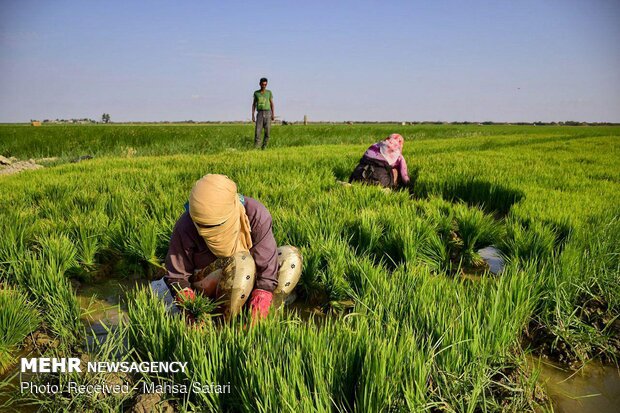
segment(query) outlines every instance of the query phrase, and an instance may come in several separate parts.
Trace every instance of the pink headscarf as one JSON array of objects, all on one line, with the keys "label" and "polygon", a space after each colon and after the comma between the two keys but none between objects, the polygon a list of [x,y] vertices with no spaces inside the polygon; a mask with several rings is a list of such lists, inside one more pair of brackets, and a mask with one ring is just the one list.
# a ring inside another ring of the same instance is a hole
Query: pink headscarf
[{"label": "pink headscarf", "polygon": [[388,163],[393,166],[397,162],[399,158],[402,154],[402,150],[404,143],[403,137],[399,134],[394,133],[390,135],[385,139],[377,144],[379,148],[381,153]]}]

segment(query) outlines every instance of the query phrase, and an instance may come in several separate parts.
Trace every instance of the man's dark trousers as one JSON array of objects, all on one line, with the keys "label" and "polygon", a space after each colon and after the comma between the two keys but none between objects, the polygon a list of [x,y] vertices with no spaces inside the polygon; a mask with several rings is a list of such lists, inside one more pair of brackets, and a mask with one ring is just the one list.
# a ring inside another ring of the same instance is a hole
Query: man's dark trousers
[{"label": "man's dark trousers", "polygon": [[271,110],[258,110],[257,113],[255,132],[255,148],[259,147],[261,143],[261,134],[264,128],[264,137],[262,143],[262,149],[265,149],[268,143],[270,135],[271,119]]}]

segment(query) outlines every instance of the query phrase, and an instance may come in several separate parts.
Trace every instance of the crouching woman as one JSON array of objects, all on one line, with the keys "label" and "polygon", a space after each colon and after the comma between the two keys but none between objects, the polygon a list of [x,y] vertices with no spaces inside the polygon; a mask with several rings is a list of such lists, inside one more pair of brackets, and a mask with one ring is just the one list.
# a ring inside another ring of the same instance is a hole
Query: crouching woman
[{"label": "crouching woman", "polygon": [[273,304],[279,305],[294,288],[301,274],[301,256],[295,247],[277,247],[272,230],[272,218],[265,206],[257,200],[238,194],[236,184],[224,175],[208,174],[196,182],[191,192],[185,211],[178,220],[173,231],[166,260],[167,273],[164,279],[173,296],[178,301],[192,298],[197,294],[203,294],[223,302],[225,318],[230,318],[238,314],[247,301],[253,318],[265,318]]},{"label": "crouching woman", "polygon": [[402,153],[404,142],[403,137],[399,134],[391,134],[384,140],[370,146],[366,151],[349,178],[349,182],[359,182],[391,188],[405,187],[409,185],[410,179],[408,174],[407,165]]}]

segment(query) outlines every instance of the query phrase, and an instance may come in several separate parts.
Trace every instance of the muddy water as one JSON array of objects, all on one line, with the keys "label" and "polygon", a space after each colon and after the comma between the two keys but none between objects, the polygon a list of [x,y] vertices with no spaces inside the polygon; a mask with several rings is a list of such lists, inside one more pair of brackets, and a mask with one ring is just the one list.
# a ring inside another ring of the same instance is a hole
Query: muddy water
[{"label": "muddy water", "polygon": [[493,274],[497,275],[503,270],[505,263],[500,251],[496,247],[490,246],[481,249],[477,251],[480,255],[482,259],[486,262],[489,267],[489,271]]},{"label": "muddy water", "polygon": [[475,270],[470,273],[471,269],[463,271],[459,276],[463,279],[474,281],[480,281],[484,276],[489,274],[496,275],[501,275],[502,272],[505,266],[505,262],[503,257],[501,251],[493,246],[490,246],[477,250],[477,252],[486,264],[488,269],[480,270]]},{"label": "muddy water", "polygon": [[560,413],[620,413],[620,371],[614,366],[604,366],[597,362],[591,362],[577,372],[571,371],[543,360],[530,358],[530,360],[540,371],[539,381],[544,387],[553,404],[554,411]]},{"label": "muddy water", "polygon": [[80,306],[82,309],[82,320],[92,332],[88,338],[88,343],[92,344],[95,339],[100,342],[105,338],[111,328],[112,331],[121,318],[125,317],[124,313],[126,309],[126,297],[127,293],[140,286],[148,284],[143,280],[113,279],[108,279],[103,281],[80,286],[77,290],[77,295]]}]

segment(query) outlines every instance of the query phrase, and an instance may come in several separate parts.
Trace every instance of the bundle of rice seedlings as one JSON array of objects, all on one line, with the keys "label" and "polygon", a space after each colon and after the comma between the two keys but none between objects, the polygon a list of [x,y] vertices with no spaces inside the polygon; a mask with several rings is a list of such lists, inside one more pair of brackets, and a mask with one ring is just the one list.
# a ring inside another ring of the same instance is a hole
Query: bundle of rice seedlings
[{"label": "bundle of rice seedlings", "polygon": [[511,260],[516,260],[524,263],[531,261],[537,262],[541,264],[553,257],[556,240],[556,233],[550,228],[541,224],[535,223],[527,225],[516,219],[510,219],[507,223],[507,233],[501,249],[505,251]]},{"label": "bundle of rice seedlings", "polygon": [[149,288],[141,288],[129,295],[127,303],[129,320],[128,327],[128,337],[130,342],[136,349],[140,355],[155,360],[169,360],[174,359],[174,352],[185,329],[185,321],[178,317],[171,316],[164,302]]},{"label": "bundle of rice seedlings", "polygon": [[77,251],[73,243],[67,235],[63,233],[60,233],[45,237],[41,237],[37,240],[40,246],[40,260],[46,263],[48,269],[54,272],[63,274],[73,268],[78,266],[77,255]]},{"label": "bundle of rice seedlings", "polygon": [[80,265],[86,270],[91,270],[95,268],[97,264],[96,257],[102,246],[102,234],[105,230],[105,226],[98,227],[99,222],[97,222],[90,217],[86,222],[78,216],[73,216],[73,235],[77,248],[77,259]]},{"label": "bundle of rice seedlings", "polygon": [[178,302],[178,306],[187,314],[192,315],[197,323],[204,323],[210,321],[212,317],[219,315],[214,313],[219,307],[220,303],[199,293],[193,298],[188,298]]},{"label": "bundle of rice seedlings", "polygon": [[481,248],[491,245],[499,240],[501,232],[501,226],[492,216],[484,214],[480,209],[474,208],[468,208],[464,205],[459,205],[455,210],[455,218],[457,229],[457,233],[462,245],[459,252],[461,262],[468,267],[479,267],[484,265],[484,262],[477,251]]},{"label": "bundle of rice seedlings", "polygon": [[13,361],[13,355],[26,336],[37,328],[40,322],[40,317],[38,312],[34,306],[27,301],[26,296],[22,291],[0,285],[0,375]]},{"label": "bundle of rice seedlings", "polygon": [[63,267],[62,263],[57,262],[52,256],[45,257],[41,255],[30,253],[24,257],[16,274],[16,280],[19,285],[24,286],[42,313],[46,324],[51,331],[60,338],[63,343],[69,345],[79,342],[84,335],[84,328],[80,320],[81,311],[76,295],[66,274],[58,271],[58,267]]}]

